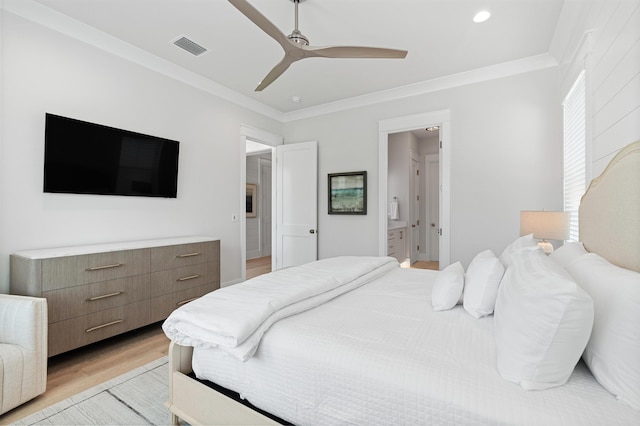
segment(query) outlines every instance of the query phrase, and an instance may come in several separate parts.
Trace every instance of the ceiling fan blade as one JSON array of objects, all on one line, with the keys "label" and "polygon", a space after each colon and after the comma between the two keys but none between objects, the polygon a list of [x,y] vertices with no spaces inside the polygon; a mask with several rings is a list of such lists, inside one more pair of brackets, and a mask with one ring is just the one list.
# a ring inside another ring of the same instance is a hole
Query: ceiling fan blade
[{"label": "ceiling fan blade", "polygon": [[405,58],[408,52],[404,50],[370,47],[344,46],[312,47],[305,47],[302,48],[308,54],[304,56],[314,56],[330,58],[387,58],[391,59],[396,58],[400,59]]},{"label": "ceiling fan blade", "polygon": [[286,49],[290,43],[286,35],[279,30],[276,26],[263,15],[246,0],[227,0],[236,8],[267,34],[279,43],[282,47]]},{"label": "ceiling fan blade", "polygon": [[275,81],[279,76],[283,74],[296,59],[290,57],[285,55],[285,57],[268,73],[256,88],[255,91],[261,91]]}]

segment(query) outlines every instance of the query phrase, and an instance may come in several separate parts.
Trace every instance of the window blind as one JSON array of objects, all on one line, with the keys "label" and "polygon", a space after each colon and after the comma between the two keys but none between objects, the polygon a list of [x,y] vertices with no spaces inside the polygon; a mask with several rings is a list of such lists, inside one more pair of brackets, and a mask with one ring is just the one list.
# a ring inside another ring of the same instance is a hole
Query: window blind
[{"label": "window blind", "polygon": [[585,74],[583,69],[563,102],[563,128],[564,150],[563,154],[564,162],[563,173],[564,211],[570,212],[570,220],[569,241],[579,241],[578,210],[581,198],[585,191],[585,165],[586,133],[585,114]]}]

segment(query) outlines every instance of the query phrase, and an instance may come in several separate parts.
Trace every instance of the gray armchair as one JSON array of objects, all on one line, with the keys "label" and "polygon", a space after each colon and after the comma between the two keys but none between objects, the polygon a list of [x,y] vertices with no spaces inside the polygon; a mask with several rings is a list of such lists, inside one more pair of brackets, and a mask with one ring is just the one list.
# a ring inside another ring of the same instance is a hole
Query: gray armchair
[{"label": "gray armchair", "polygon": [[47,377],[47,306],[46,299],[22,296],[0,294],[0,415],[45,392]]}]

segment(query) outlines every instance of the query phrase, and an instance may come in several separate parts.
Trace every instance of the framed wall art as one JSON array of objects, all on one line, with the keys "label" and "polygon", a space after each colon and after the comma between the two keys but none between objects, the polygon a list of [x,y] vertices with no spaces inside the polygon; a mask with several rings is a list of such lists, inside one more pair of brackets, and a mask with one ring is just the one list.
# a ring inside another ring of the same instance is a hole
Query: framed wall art
[{"label": "framed wall art", "polygon": [[367,171],[360,171],[358,172],[336,173],[328,174],[328,214],[355,215],[366,215],[367,211]]},{"label": "framed wall art", "polygon": [[253,218],[257,217],[257,184],[246,184],[246,218]]}]

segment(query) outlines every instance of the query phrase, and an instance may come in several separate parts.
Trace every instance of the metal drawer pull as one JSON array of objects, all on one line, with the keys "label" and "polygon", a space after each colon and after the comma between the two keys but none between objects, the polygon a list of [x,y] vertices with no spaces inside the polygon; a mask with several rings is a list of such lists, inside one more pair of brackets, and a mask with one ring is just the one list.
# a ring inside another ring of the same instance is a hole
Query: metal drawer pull
[{"label": "metal drawer pull", "polygon": [[177,306],[181,306],[195,300],[199,298],[200,297],[195,297],[177,303]]},{"label": "metal drawer pull", "polygon": [[106,327],[121,323],[125,320],[120,319],[114,321],[90,328],[85,330],[86,333],[89,333],[103,328]]},{"label": "metal drawer pull", "polygon": [[180,281],[185,281],[198,278],[201,276],[199,274],[195,274],[195,275],[188,276],[176,279],[178,280],[176,281],[182,282]]},{"label": "metal drawer pull", "polygon": [[94,301],[103,299],[116,296],[122,294],[123,292],[124,291],[120,291],[116,292],[99,296],[91,297],[85,300],[88,301]]},{"label": "metal drawer pull", "polygon": [[86,268],[86,271],[94,271],[113,268],[119,267],[124,265],[120,263],[115,263],[117,264],[113,264],[100,266]]},{"label": "metal drawer pull", "polygon": [[180,258],[184,258],[196,256],[200,255],[202,253],[196,252],[192,252],[194,253],[190,253],[178,255],[175,257]]}]

